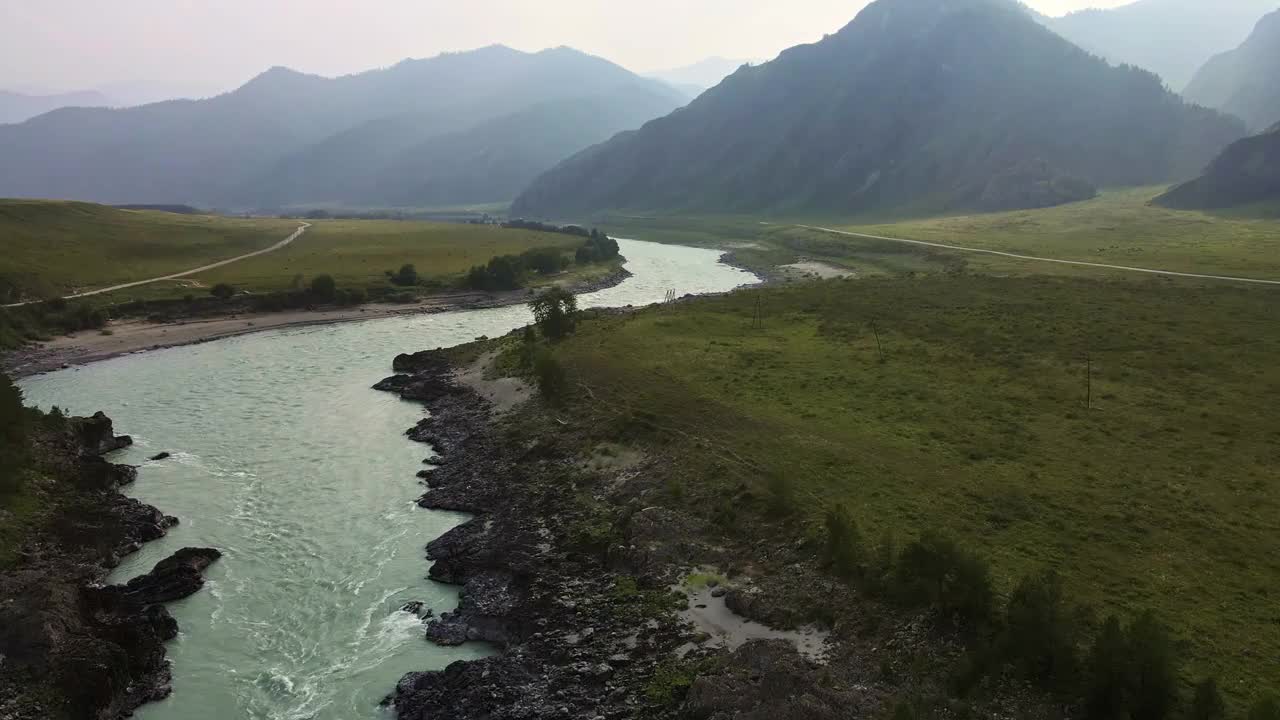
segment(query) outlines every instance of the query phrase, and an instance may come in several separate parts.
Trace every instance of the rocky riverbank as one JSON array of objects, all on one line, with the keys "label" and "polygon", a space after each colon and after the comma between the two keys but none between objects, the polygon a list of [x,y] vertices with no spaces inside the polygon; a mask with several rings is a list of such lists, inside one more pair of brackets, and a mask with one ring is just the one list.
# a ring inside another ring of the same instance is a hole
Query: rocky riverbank
[{"label": "rocky riverbank", "polygon": [[[838,692],[814,693],[822,668],[788,639],[713,636],[718,627],[699,627],[693,614],[708,606],[681,590],[681,582],[697,559],[717,558],[688,516],[644,504],[644,458],[591,464],[574,428],[537,403],[500,415],[468,385],[443,351],[396,357],[394,375],[375,387],[427,405],[431,415],[407,432],[414,439],[431,445],[436,452],[423,476],[429,488],[419,501],[422,507],[469,512],[477,516],[427,545],[431,578],[463,587],[458,608],[428,622],[425,637],[444,646],[483,640],[502,652],[484,660],[457,662],[442,671],[406,674],[388,700],[402,720],[433,718],[657,718],[685,716],[750,717],[756,706],[769,707],[782,717],[841,717],[848,708],[866,706],[866,698]],[[775,611],[757,588],[739,584],[710,592],[721,605],[764,616]],[[761,669],[787,681],[784,693],[774,681],[760,679]]]},{"label": "rocky riverbank", "polygon": [[400,718],[629,717],[641,703],[638,678],[657,655],[674,650],[684,639],[676,628],[655,624],[637,629],[614,622],[612,575],[597,554],[567,551],[555,525],[545,522],[567,508],[560,504],[561,493],[547,483],[559,454],[550,446],[512,447],[505,441],[504,430],[480,395],[453,380],[452,367],[441,353],[397,357],[394,368],[401,374],[383,381],[377,387],[426,404],[432,415],[408,432],[413,439],[433,445],[435,468],[425,473],[429,490],[418,502],[422,507],[473,512],[477,517],[436,539],[427,547],[432,579],[463,586],[459,608],[427,623],[426,636],[446,646],[479,640],[495,644],[503,654],[481,660],[455,663],[442,672],[412,673],[404,677],[389,700]]},{"label": "rocky riverbank", "polygon": [[[444,646],[486,641],[500,650],[496,656],[404,676],[387,700],[401,720],[555,718],[711,718],[715,720],[823,720],[853,717],[1002,717],[1053,718],[1071,716],[1011,677],[996,676],[963,698],[953,690],[965,666],[966,642],[949,621],[926,608],[899,607],[866,595],[824,570],[819,542],[789,519],[747,513],[761,502],[747,484],[725,490],[720,509],[692,507],[676,483],[705,483],[664,449],[657,417],[603,404],[585,384],[557,406],[524,392],[506,395],[529,400],[497,407],[485,399],[493,385],[522,382],[504,372],[502,347],[520,341],[513,336],[448,350],[398,356],[391,376],[375,387],[426,405],[431,414],[407,433],[436,450],[421,475],[428,489],[418,502],[422,507],[472,513],[475,517],[426,545],[432,579],[462,587],[458,608],[426,620],[425,637]],[[742,462],[721,449],[723,462]]]},{"label": "rocky riverbank", "polygon": [[36,432],[34,453],[39,457],[39,485],[26,490],[25,501],[43,508],[20,543],[16,560],[0,568],[0,718],[7,720],[110,720],[128,716],[141,704],[168,696],[171,677],[163,644],[177,635],[177,624],[162,604],[188,596],[203,587],[203,570],[221,556],[215,549],[187,548],[158,563],[152,571],[123,585],[103,585],[108,572],[143,543],[162,537],[179,521],[119,492],[136,478],[136,468],[110,463],[102,455],[130,444],[130,438],[114,435],[111,419],[100,413],[91,418],[73,418]]}]

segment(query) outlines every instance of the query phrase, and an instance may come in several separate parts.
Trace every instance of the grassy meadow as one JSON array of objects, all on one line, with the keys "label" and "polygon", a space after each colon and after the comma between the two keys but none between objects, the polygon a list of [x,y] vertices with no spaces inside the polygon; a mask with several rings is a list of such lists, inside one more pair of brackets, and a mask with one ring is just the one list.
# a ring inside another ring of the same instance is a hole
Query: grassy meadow
[{"label": "grassy meadow", "polygon": [[1101,276],[1132,277],[1131,273],[1027,261],[838,235],[796,227],[808,225],[868,234],[1062,259],[1165,270],[1280,280],[1280,233],[1273,215],[1262,211],[1223,213],[1171,210],[1149,204],[1165,187],[1108,190],[1094,200],[1039,210],[885,221],[803,217],[766,218],[675,216],[657,217],[603,216],[598,220],[614,234],[656,241],[722,248],[732,252],[739,263],[759,272],[803,258],[847,268],[862,277],[961,269],[983,272],[1096,278]]},{"label": "grassy meadow", "polygon": [[178,272],[264,248],[286,238],[298,225],[298,221],[266,219],[251,220],[147,211],[122,210],[88,203],[33,200],[0,200],[0,231],[4,251],[0,256],[0,285],[9,284],[27,298],[46,298]]},{"label": "grassy meadow", "polygon": [[[664,467],[673,502],[734,523],[737,532],[762,533],[772,478],[782,478],[797,501],[801,522],[772,526],[774,532],[819,535],[824,512],[837,503],[846,504],[869,541],[889,534],[901,542],[938,528],[992,561],[998,589],[1007,593],[1020,576],[1050,567],[1062,573],[1071,599],[1127,617],[1152,608],[1174,628],[1183,646],[1187,680],[1215,674],[1231,697],[1243,699],[1280,686],[1280,616],[1274,596],[1280,586],[1280,427],[1272,411],[1280,395],[1280,326],[1274,320],[1280,289],[1156,281],[938,274],[801,283],[661,306],[637,314],[594,318],[555,351],[575,387],[587,387],[570,400],[609,441],[633,444],[671,459]],[[752,328],[758,307],[764,326]]]},{"label": "grassy meadow", "polygon": [[332,274],[340,287],[362,287],[385,283],[387,270],[394,272],[407,263],[414,265],[420,277],[443,282],[459,279],[473,266],[483,264],[495,256],[520,253],[533,248],[558,247],[569,253],[582,244],[582,239],[570,235],[501,228],[497,226],[387,220],[317,220],[299,240],[284,249],[221,268],[195,277],[202,284],[208,286],[225,282],[246,290],[267,291],[292,289],[299,275],[306,281],[318,274]]}]

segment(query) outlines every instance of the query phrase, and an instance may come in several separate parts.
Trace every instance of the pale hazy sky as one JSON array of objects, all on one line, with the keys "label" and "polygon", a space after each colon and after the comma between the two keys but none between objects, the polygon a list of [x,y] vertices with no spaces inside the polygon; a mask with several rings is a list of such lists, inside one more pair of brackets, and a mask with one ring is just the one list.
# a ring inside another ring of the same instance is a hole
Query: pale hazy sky
[{"label": "pale hazy sky", "polygon": [[[607,58],[638,72],[688,65],[706,57],[770,58],[786,47],[815,40],[842,27],[866,4],[866,0],[469,0],[0,0],[0,89],[65,90],[119,86],[185,89],[188,93],[228,90],[274,64],[309,72],[336,75],[388,65],[407,57],[421,57],[501,43],[526,51],[565,45]],[[1029,0],[1030,5],[1050,15],[1088,7],[1122,5],[1131,0]]]}]

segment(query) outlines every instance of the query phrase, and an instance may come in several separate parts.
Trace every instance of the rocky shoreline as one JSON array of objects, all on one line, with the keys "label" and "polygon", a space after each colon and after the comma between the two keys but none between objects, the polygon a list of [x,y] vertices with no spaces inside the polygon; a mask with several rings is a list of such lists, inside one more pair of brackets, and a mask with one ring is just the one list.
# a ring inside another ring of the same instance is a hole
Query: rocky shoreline
[{"label": "rocky shoreline", "polygon": [[[822,669],[787,640],[756,640],[728,647],[708,643],[710,636],[688,621],[688,596],[674,591],[696,558],[715,558],[715,551],[700,544],[686,516],[646,504],[622,486],[643,483],[643,466],[601,473],[585,469],[575,433],[542,408],[529,407],[499,416],[477,392],[462,383],[445,350],[398,356],[393,366],[397,373],[374,386],[428,406],[431,415],[406,433],[437,451],[422,475],[429,489],[419,500],[421,507],[473,513],[475,517],[426,545],[432,579],[463,587],[458,608],[426,622],[426,639],[445,646],[482,640],[501,652],[483,660],[454,662],[444,670],[406,674],[386,701],[401,720],[508,718],[583,718],[766,717],[747,713],[766,707],[778,717],[833,718],[867,703],[868,696],[818,690]],[[710,592],[722,605],[762,619],[777,611],[755,587],[735,586]],[[586,530],[602,523],[579,499],[585,495],[607,499],[624,519],[595,538]],[[549,430],[530,433],[530,423]],[[775,679],[762,682],[761,671]]]},{"label": "rocky shoreline", "polygon": [[106,720],[130,716],[139,705],[169,696],[171,677],[164,644],[178,635],[178,626],[163,604],[192,595],[204,585],[202,571],[221,556],[217,549],[185,548],[125,585],[105,585],[103,581],[122,558],[138,550],[143,543],[163,537],[178,520],[119,492],[136,478],[136,468],[108,462],[102,455],[130,444],[131,438],[114,436],[111,420],[100,412],[92,418],[69,418],[64,430],[44,435],[39,448],[54,481],[38,491],[50,507],[47,519],[29,533],[13,566],[0,572],[0,718],[7,720],[89,719]]},{"label": "rocky shoreline", "polygon": [[436,718],[633,717],[643,704],[640,678],[651,671],[654,659],[686,641],[680,629],[655,622],[637,629],[617,622],[613,576],[601,556],[566,550],[556,528],[545,521],[556,516],[559,492],[545,483],[560,455],[553,446],[513,447],[506,443],[501,426],[482,397],[453,380],[453,368],[442,353],[430,352],[395,359],[396,375],[375,387],[427,405],[432,415],[407,432],[411,438],[432,445],[434,469],[424,473],[429,489],[418,502],[422,507],[470,512],[477,516],[428,544],[432,579],[462,586],[459,607],[427,623],[426,638],[447,646],[478,640],[493,644],[502,654],[480,660],[455,662],[443,671],[406,674],[387,701],[402,719]]}]

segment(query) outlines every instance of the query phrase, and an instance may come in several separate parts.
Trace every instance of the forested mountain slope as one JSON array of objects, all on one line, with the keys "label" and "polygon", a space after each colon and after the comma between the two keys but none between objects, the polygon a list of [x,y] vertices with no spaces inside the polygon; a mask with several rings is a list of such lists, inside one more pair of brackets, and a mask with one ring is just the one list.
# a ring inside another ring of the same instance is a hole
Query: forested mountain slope
[{"label": "forested mountain slope", "polygon": [[1045,206],[1092,196],[1094,186],[1146,184],[1192,177],[1221,149],[1247,132],[1240,121],[1183,102],[1150,73],[1134,68],[1113,68],[1036,23],[1020,6],[1005,0],[877,0],[841,31],[815,44],[789,49],[773,62],[742,69],[680,111],[583,152],[541,177],[517,201],[512,212],[540,216],[565,216],[616,208],[716,211],[815,210],[845,212],[891,209],[939,211],[957,208],[998,209]]},{"label": "forested mountain slope", "polygon": [[1280,123],[1264,133],[1238,141],[1230,146],[1212,162],[1202,176],[1175,188],[1157,200],[1160,205],[1188,209],[1217,209],[1262,203],[1276,203],[1280,210]]}]

